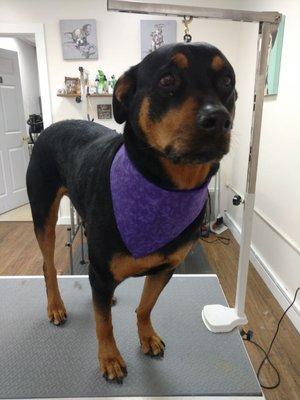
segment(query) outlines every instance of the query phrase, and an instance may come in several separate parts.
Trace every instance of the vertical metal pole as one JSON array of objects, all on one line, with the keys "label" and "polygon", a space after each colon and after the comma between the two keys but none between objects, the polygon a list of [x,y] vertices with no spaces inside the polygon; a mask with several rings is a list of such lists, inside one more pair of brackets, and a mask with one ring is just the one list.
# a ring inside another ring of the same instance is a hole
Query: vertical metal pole
[{"label": "vertical metal pole", "polygon": [[74,208],[70,200],[70,223],[72,234],[74,237],[75,235],[75,227],[74,212]]},{"label": "vertical metal pole", "polygon": [[214,195],[214,202],[215,200],[214,209],[214,218],[215,222],[221,215],[221,211],[220,198],[221,193],[220,188],[221,190],[220,172],[220,168],[215,176]]},{"label": "vertical metal pole", "polygon": [[253,213],[255,198],[255,194],[259,148],[265,87],[270,42],[272,25],[271,23],[264,22],[259,24],[258,47],[255,82],[254,97],[252,121],[249,156],[246,189],[243,218],[239,259],[235,308],[237,315],[242,318],[244,314],[248,272],[252,231]]},{"label": "vertical metal pole", "polygon": [[221,213],[221,170],[220,167],[217,173],[218,177],[217,180],[218,188],[217,186],[218,199],[217,197],[218,201],[218,213],[217,217],[219,217]]},{"label": "vertical metal pole", "polygon": [[67,228],[67,230],[69,234],[69,243],[68,241],[67,246],[69,247],[69,251],[70,269],[70,274],[73,275],[74,273],[73,255],[72,241],[73,241],[72,229],[71,228]]},{"label": "vertical metal pole", "polygon": [[81,259],[80,264],[82,265],[86,264],[84,253],[84,244],[83,237],[84,233],[83,228],[83,223],[80,219],[80,230],[81,246]]},{"label": "vertical metal pole", "polygon": [[219,171],[218,171],[214,178],[214,211],[214,217],[213,221],[216,221],[219,211],[218,206],[218,175]]}]

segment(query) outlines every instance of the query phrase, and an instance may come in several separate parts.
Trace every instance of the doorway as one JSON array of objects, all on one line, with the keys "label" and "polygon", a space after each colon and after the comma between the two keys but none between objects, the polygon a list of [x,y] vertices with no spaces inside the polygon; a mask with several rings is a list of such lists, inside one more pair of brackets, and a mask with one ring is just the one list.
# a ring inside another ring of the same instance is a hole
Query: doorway
[{"label": "doorway", "polygon": [[52,121],[48,80],[48,76],[43,24],[0,24],[0,149],[0,221],[32,221],[26,188],[26,171],[30,156],[29,135],[29,126],[25,123],[34,114],[44,119],[44,127],[50,125]]},{"label": "doorway", "polygon": [[[25,97],[23,97],[19,55],[17,51],[5,49],[4,47],[13,47],[14,44],[18,45],[21,39],[5,38],[0,38],[0,144],[0,157],[1,161],[0,178],[0,215],[29,203],[26,188],[26,171],[29,159],[28,146],[26,142],[26,128],[24,106]],[[22,42],[19,48],[22,52]],[[32,61],[27,57],[28,62]]]}]

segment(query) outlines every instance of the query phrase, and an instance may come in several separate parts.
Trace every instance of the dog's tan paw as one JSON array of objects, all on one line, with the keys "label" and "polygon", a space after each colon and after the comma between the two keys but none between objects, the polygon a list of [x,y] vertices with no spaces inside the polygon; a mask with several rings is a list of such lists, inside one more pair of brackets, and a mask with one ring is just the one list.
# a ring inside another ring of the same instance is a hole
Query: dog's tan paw
[{"label": "dog's tan paw", "polygon": [[52,323],[57,326],[63,324],[66,320],[67,319],[67,315],[65,307],[63,302],[59,299],[56,299],[48,303],[47,311],[49,320]]},{"label": "dog's tan paw", "polygon": [[115,355],[117,356],[107,357],[101,357],[99,361],[100,361],[100,368],[103,374],[103,376],[107,381],[111,382],[115,382],[121,384],[123,383],[123,379],[127,374],[127,370],[126,365],[121,355]]},{"label": "dog's tan paw", "polygon": [[141,347],[142,352],[147,355],[154,357],[163,357],[164,355],[165,344],[161,338],[156,334],[153,334],[153,335],[145,337],[140,337]]}]

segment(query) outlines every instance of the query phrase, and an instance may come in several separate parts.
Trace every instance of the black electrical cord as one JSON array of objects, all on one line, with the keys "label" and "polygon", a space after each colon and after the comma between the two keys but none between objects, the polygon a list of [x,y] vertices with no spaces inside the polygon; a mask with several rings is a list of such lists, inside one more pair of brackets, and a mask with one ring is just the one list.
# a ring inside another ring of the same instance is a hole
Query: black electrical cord
[{"label": "black electrical cord", "polygon": [[228,238],[221,236],[217,236],[215,239],[211,240],[207,240],[206,238],[202,237],[200,237],[201,240],[207,243],[213,243],[220,242],[225,245],[229,245],[230,241],[230,238]]},{"label": "black electrical cord", "polygon": [[[269,356],[275,340],[279,331],[280,325],[283,319],[291,307],[292,307],[296,300],[300,287],[298,287],[296,291],[293,299],[291,303],[288,307],[283,313],[281,317],[278,322],[277,327],[269,346],[268,350],[266,352],[259,344],[252,340],[253,331],[244,332],[243,329],[241,332],[242,336],[247,336],[242,339],[248,341],[256,346],[263,352],[265,356],[261,362],[257,371],[257,377],[262,388],[267,389],[273,389],[277,388],[280,384],[281,380],[279,372],[272,362]],[[267,360],[272,368],[275,372],[277,376],[277,381],[275,384],[268,386],[262,384],[260,377],[261,372],[266,360]]]},{"label": "black electrical cord", "polygon": [[[267,389],[275,389],[280,385],[281,381],[280,375],[278,370],[272,362],[269,356],[275,340],[279,331],[280,325],[283,319],[286,314],[296,301],[297,295],[300,289],[299,286],[296,291],[293,299],[291,303],[288,307],[283,313],[281,317],[278,322],[276,330],[269,346],[268,350],[266,351],[256,342],[252,340],[253,332],[251,331],[246,332],[242,329],[241,334],[243,336],[243,340],[248,341],[253,344],[258,348],[264,353],[264,357],[259,366],[257,373],[257,377],[260,384],[262,388]],[[277,376],[277,382],[273,385],[267,386],[262,383],[260,378],[261,372],[266,360],[275,372]],[[208,240],[204,237],[200,236],[201,240],[207,243],[213,243],[220,242],[225,245],[229,245],[231,239],[222,236],[218,236],[212,240]],[[209,211],[205,213],[204,222],[207,227],[208,225],[208,236],[213,233],[210,229],[211,213],[211,199],[210,194],[208,191]]]},{"label": "black electrical cord", "polygon": [[[243,340],[247,341],[253,344],[263,352],[264,356],[261,362],[257,371],[257,377],[260,384],[262,388],[267,389],[275,389],[280,385],[281,381],[280,375],[278,370],[275,366],[270,359],[270,353],[272,349],[275,340],[278,334],[281,323],[286,314],[296,301],[297,295],[300,289],[299,286],[296,291],[293,299],[291,303],[288,307],[283,313],[281,317],[278,322],[276,330],[267,351],[264,350],[263,347],[256,342],[252,340],[253,333],[250,329],[248,332],[241,330],[241,335],[243,336]],[[260,377],[262,369],[265,364],[266,360],[275,372],[277,376],[277,380],[275,384],[268,386],[263,384]],[[206,211],[204,219],[204,223],[208,228],[207,232],[208,236],[213,233],[210,229],[211,211],[211,199],[210,194],[208,191],[209,212]],[[201,240],[207,243],[213,243],[220,242],[225,245],[229,245],[231,239],[222,236],[218,236],[212,240],[208,240],[204,237],[200,236]]]}]

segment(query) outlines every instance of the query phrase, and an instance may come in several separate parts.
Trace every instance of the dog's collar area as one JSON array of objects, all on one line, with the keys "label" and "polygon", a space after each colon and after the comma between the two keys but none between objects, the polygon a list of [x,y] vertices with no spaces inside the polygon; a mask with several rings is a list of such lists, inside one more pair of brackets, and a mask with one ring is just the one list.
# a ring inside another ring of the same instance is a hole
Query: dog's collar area
[{"label": "dog's collar area", "polygon": [[142,257],[159,250],[181,234],[197,217],[201,212],[206,203],[210,178],[205,181],[199,188],[190,190],[170,190],[159,187],[148,180],[138,171],[130,160],[124,145],[122,145],[118,150],[113,160],[110,172],[110,186],[115,217],[118,229],[124,243],[131,254],[136,258]]},{"label": "dog's collar area", "polygon": [[[216,174],[219,169],[220,163],[217,161],[212,162],[210,170],[208,174],[203,181],[198,183],[198,185],[191,189],[180,189],[173,186],[173,183],[169,184],[168,186],[161,183],[158,184],[155,178],[151,179],[151,175],[146,176],[142,173],[140,168],[135,164],[134,159],[126,147],[126,141],[123,147],[125,147],[125,151],[129,160],[133,165],[133,166],[143,177],[145,179],[152,183],[159,188],[167,191],[174,192],[172,191],[179,192],[188,192],[192,191],[197,190],[207,185],[207,181],[209,183],[212,177]],[[172,161],[171,159],[166,156],[166,154],[152,147],[151,150],[157,157],[162,157],[167,160]],[[147,173],[150,171],[144,171]]]}]

